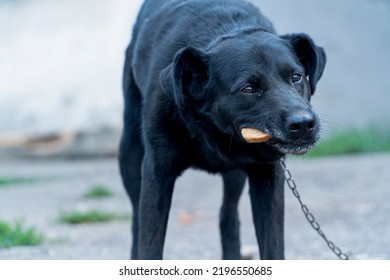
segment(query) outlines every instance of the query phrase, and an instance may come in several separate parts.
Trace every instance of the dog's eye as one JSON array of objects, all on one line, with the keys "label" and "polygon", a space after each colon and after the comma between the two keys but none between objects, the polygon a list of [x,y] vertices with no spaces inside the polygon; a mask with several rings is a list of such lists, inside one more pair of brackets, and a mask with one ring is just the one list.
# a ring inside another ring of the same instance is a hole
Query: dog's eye
[{"label": "dog's eye", "polygon": [[241,88],[241,92],[246,93],[255,93],[256,91],[257,90],[253,87],[251,86],[248,86],[244,87],[242,90]]},{"label": "dog's eye", "polygon": [[301,81],[302,79],[302,75],[298,74],[294,74],[291,79],[292,83],[297,83]]}]

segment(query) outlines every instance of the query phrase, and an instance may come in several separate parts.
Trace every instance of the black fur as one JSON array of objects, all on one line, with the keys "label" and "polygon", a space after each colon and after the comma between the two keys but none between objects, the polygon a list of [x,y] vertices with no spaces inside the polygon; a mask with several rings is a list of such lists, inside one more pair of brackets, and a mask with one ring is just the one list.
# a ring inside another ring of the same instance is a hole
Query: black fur
[{"label": "black fur", "polygon": [[[163,249],[168,217],[175,180],[184,170],[191,167],[222,174],[224,181],[224,195],[220,218],[223,259],[240,259],[239,222],[237,205],[247,176],[249,181],[253,217],[260,253],[262,259],[284,259],[284,200],[283,183],[284,177],[279,161],[287,153],[300,154],[309,150],[318,139],[320,126],[318,118],[308,103],[325,66],[325,53],[307,34],[291,34],[279,37],[270,22],[252,5],[243,1],[229,0],[185,0],[181,1],[146,0],[141,10],[134,28],[132,40],[126,52],[123,86],[125,102],[124,127],[120,148],[120,168],[123,181],[131,200],[134,213],[132,259],[159,259],[163,257]],[[251,144],[245,142],[240,133],[242,127],[253,127],[272,135],[272,139],[265,143]]]}]

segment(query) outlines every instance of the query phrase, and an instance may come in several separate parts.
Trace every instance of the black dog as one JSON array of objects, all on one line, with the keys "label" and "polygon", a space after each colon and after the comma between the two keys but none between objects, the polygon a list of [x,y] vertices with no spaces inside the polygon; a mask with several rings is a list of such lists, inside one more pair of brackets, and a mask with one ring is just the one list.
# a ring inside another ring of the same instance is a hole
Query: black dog
[{"label": "black dog", "polygon": [[[284,259],[284,175],[279,160],[288,153],[301,154],[309,150],[319,138],[319,121],[309,102],[325,66],[325,54],[322,48],[316,46],[307,34],[295,34],[277,36],[271,23],[252,4],[236,0],[146,0],[141,10],[134,28],[132,40],[127,50],[123,81],[125,104],[123,134],[120,147],[120,168],[123,181],[132,203],[134,213],[132,259],[162,259],[168,217],[175,180],[186,169],[191,167],[222,174],[224,182],[224,196],[220,216],[220,226],[224,259],[240,259],[239,223],[237,205],[247,176],[249,181],[253,217],[261,259]],[[266,135],[266,139],[260,138],[251,143],[242,133],[245,128],[253,129]]]}]

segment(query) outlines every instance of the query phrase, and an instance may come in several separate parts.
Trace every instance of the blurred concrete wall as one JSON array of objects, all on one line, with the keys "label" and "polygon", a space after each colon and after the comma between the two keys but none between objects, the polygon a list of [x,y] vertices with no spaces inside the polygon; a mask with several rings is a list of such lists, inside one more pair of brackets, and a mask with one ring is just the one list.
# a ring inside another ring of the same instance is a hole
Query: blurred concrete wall
[{"label": "blurred concrete wall", "polygon": [[80,130],[98,130],[103,127],[120,127],[122,108],[121,79],[124,51],[129,40],[132,26],[142,0],[79,0],[27,0],[11,1],[0,1],[0,135],[19,134],[36,134]]},{"label": "blurred concrete wall", "polygon": [[[82,130],[112,127],[120,129],[122,108],[121,77],[124,50],[129,40],[131,27],[142,0],[120,0],[106,1],[102,0],[66,1],[33,0],[29,1],[0,1],[0,135]],[[385,125],[390,123],[390,80],[389,75],[390,53],[390,2],[383,0],[252,0],[274,23],[279,33],[305,32],[311,35],[317,43],[327,49],[328,63],[313,100],[314,106],[324,121],[326,130],[330,131],[347,126],[360,126],[375,123]]]}]

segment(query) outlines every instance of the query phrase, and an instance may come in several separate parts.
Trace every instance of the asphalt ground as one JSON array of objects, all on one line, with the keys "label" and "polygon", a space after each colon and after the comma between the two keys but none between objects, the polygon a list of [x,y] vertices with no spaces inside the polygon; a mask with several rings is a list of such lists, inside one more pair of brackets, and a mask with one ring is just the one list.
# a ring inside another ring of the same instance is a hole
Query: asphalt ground
[{"label": "asphalt ground", "polygon": [[[0,163],[0,178],[33,178],[38,179],[19,184],[0,187],[0,219],[12,223],[16,220],[23,220],[26,226],[33,226],[47,237],[43,245],[0,249],[0,259],[125,259],[129,258],[130,238],[130,219],[96,224],[68,225],[59,221],[60,214],[72,211],[84,211],[95,209],[124,214],[131,212],[131,207],[122,187],[115,158],[74,160],[23,159],[1,158]],[[388,216],[390,212],[390,171],[390,154],[369,154],[360,156],[348,156],[317,159],[301,158],[291,158],[286,162],[297,184],[303,201],[315,216],[328,238],[353,259],[390,259],[390,224]],[[175,188],[166,241],[164,257],[168,259],[220,259],[221,253],[218,229],[218,215],[222,194],[221,181],[220,177],[189,169],[178,181]],[[337,259],[324,242],[307,222],[296,199],[286,186],[286,214],[285,219],[286,259]],[[246,190],[240,201],[241,233],[242,251],[247,255],[258,258],[254,229],[252,225],[248,191]],[[115,195],[109,198],[93,199],[83,199],[83,194],[96,184],[107,186]]]}]

